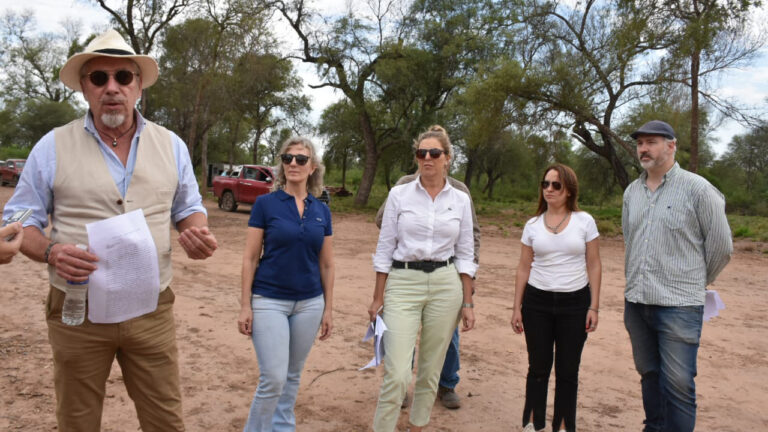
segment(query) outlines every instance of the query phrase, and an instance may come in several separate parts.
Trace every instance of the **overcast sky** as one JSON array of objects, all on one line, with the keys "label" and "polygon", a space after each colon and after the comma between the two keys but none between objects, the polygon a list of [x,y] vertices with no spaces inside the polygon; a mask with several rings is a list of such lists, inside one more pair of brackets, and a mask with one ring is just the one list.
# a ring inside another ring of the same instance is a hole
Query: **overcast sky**
[{"label": "overcast sky", "polygon": [[[33,0],[27,3],[16,0],[0,0],[0,14],[10,9],[19,12],[31,8],[35,13],[39,31],[61,31],[61,19],[70,18],[81,20],[85,34],[95,28],[102,28],[109,23],[108,14],[92,2],[81,0]],[[717,83],[713,83],[718,89],[721,96],[734,98],[744,104],[760,107],[765,112],[768,108],[768,48],[764,48],[762,56],[748,68],[731,71],[721,76]],[[297,69],[304,80],[306,94],[312,99],[313,121],[317,121],[320,114],[325,107],[340,98],[341,94],[329,88],[311,89],[307,85],[319,83],[312,65],[296,64]],[[733,135],[745,133],[745,129],[736,123],[729,121],[722,124],[714,134],[718,142],[713,146],[717,154],[722,154]],[[343,12],[347,1],[324,0],[323,12]],[[757,14],[756,22],[768,22],[768,6],[764,6]],[[291,48],[297,47],[297,41],[291,38],[292,34],[285,34],[282,38],[289,41]]]}]

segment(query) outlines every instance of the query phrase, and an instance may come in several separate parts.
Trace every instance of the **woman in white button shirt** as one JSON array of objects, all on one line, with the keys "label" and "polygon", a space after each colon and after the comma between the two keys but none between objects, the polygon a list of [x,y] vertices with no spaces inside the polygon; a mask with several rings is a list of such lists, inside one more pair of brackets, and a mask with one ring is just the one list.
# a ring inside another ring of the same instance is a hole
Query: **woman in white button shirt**
[{"label": "woman in white button shirt", "polygon": [[544,431],[548,383],[553,361],[553,345],[556,378],[552,431],[575,431],[578,372],[582,350],[588,333],[595,331],[598,321],[599,294],[601,281],[601,264],[598,247],[598,231],[593,218],[587,213],[579,210],[577,203],[578,191],[577,177],[572,169],[562,164],[554,164],[546,169],[541,183],[538,208],[535,216],[526,223],[521,239],[522,247],[519,265],[517,271],[512,323],[513,331],[518,334],[525,332],[529,363],[526,385],[526,395],[522,421],[523,432]]},{"label": "woman in white button shirt", "polygon": [[450,160],[453,154],[449,138],[442,126],[432,126],[415,141],[414,148],[419,174],[418,180],[392,188],[388,196],[374,260],[376,279],[373,300],[369,308],[370,320],[374,321],[379,310],[388,329],[384,337],[384,373],[373,427],[376,432],[390,432],[395,430],[402,402],[411,379],[411,367],[415,343],[420,333],[418,369],[410,418],[410,432],[420,431],[428,422],[437,391],[440,372],[451,336],[459,320],[463,323],[462,332],[474,328],[471,280],[475,273],[472,212],[469,197],[446,182]]}]

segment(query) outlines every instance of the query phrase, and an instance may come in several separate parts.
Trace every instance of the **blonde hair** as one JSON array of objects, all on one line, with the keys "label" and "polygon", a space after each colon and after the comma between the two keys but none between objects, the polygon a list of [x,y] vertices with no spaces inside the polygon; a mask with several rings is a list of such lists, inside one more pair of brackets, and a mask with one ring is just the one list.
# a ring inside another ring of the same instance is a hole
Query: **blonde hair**
[{"label": "blonde hair", "polygon": [[[281,147],[278,156],[285,154],[290,147],[295,146],[299,146],[310,151],[310,163],[315,167],[314,172],[308,177],[306,187],[308,192],[317,198],[322,194],[323,188],[323,179],[325,168],[320,159],[313,143],[307,137],[295,136],[286,140]],[[275,173],[275,180],[272,187],[272,191],[284,189],[286,183],[286,179],[282,161],[278,160],[277,166],[274,171]]]},{"label": "blonde hair", "polygon": [[[449,136],[443,127],[439,125],[432,125],[424,132],[422,132],[414,142],[413,147],[414,152],[419,149],[419,145],[423,140],[432,138],[437,140],[441,145],[448,159],[452,159],[453,155],[452,146]],[[445,167],[444,176],[448,174],[449,162],[447,162]]]}]

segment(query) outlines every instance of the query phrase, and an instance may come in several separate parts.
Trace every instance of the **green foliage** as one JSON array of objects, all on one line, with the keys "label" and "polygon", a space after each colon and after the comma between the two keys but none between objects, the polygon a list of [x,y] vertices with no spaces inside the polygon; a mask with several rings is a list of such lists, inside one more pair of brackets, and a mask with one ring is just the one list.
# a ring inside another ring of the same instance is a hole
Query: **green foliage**
[{"label": "green foliage", "polygon": [[11,146],[6,146],[4,147],[0,147],[0,160],[15,159],[26,159],[31,149],[27,147],[23,148]]}]

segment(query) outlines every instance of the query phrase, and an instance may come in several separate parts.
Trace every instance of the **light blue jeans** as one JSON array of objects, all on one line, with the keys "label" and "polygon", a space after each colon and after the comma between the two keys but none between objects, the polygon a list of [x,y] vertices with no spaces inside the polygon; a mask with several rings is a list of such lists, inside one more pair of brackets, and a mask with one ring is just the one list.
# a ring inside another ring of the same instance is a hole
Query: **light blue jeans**
[{"label": "light blue jeans", "polygon": [[253,319],[252,339],[258,360],[259,370],[259,383],[253,399],[244,432],[278,432],[295,431],[295,419],[294,410],[302,369],[317,334],[321,322],[324,309],[324,295],[302,301],[283,300],[254,295],[252,299]]}]

